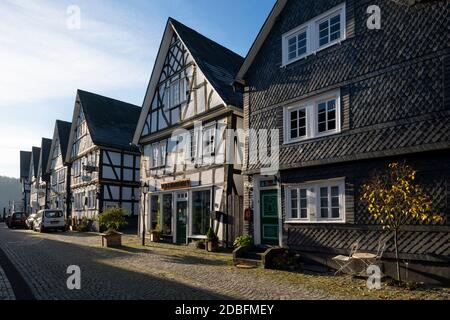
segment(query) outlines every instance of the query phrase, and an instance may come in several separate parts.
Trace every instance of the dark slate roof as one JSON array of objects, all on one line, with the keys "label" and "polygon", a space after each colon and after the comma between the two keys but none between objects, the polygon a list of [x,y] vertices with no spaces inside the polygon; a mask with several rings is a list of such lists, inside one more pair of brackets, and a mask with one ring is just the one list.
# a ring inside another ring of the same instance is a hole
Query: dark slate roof
[{"label": "dark slate roof", "polygon": [[69,139],[71,127],[71,123],[69,122],[64,121],[60,120],[56,120],[56,127],[57,129],[61,152],[62,156],[67,154],[67,150]]},{"label": "dark slate roof", "polygon": [[241,93],[235,92],[233,85],[236,76],[244,60],[244,58],[223,46],[202,35],[196,31],[186,26],[172,18],[168,19],[172,24],[185,45],[206,77],[222,98],[226,103],[238,107],[242,107],[243,103],[243,97]]},{"label": "dark slate roof", "polygon": [[87,123],[93,143],[98,146],[118,148],[122,150],[137,151],[137,149],[130,146],[141,112],[141,107],[85,91],[78,90],[78,95]]},{"label": "dark slate roof", "polygon": [[31,161],[31,157],[32,153],[30,152],[24,151],[20,151],[20,177],[21,179],[30,177],[29,176],[30,166]]},{"label": "dark slate roof", "polygon": [[42,176],[44,176],[47,170],[47,165],[50,154],[52,142],[52,139],[42,138],[41,150],[39,164],[40,162],[40,167]]},{"label": "dark slate roof", "polygon": [[40,156],[41,148],[37,147],[32,147],[32,157],[34,169],[34,176],[36,179],[38,171],[39,161]]}]

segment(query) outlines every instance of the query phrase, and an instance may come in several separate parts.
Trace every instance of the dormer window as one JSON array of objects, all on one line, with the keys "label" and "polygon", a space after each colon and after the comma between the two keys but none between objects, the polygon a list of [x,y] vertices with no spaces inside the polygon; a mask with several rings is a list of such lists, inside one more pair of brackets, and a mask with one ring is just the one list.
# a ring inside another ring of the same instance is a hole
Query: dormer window
[{"label": "dormer window", "polygon": [[283,66],[287,65],[303,58],[327,47],[335,44],[345,39],[346,30],[345,25],[345,3],[344,3],[336,7],[284,34],[282,39],[283,47]]}]

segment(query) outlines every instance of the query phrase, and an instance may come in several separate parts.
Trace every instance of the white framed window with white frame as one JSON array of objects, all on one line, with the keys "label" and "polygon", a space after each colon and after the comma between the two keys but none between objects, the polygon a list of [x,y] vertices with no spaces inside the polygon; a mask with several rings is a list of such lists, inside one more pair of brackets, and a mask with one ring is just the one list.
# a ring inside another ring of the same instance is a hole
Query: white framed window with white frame
[{"label": "white framed window with white frame", "polygon": [[176,107],[183,103],[187,100],[187,79],[183,77],[182,78],[171,81],[169,86],[165,90],[164,104],[166,110],[172,108]]},{"label": "white framed window with white frame", "polygon": [[340,90],[336,90],[294,104],[284,108],[284,143],[291,143],[334,134],[341,132],[341,113]]},{"label": "white framed window with white frame", "polygon": [[328,180],[313,182],[292,186],[286,186],[285,191],[286,223],[345,223],[345,178]]},{"label": "white framed window with white frame", "polygon": [[206,125],[203,129],[203,133],[202,138],[203,142],[202,147],[202,151],[203,159],[207,159],[215,156],[216,146],[216,123]]},{"label": "white framed window with white frame", "polygon": [[150,169],[153,169],[163,167],[166,165],[167,147],[167,142],[166,140],[156,143],[152,144],[149,151],[150,163]]},{"label": "white framed window with white frame", "polygon": [[346,36],[346,16],[345,12],[346,8],[345,2],[329,10],[288,32],[282,35],[282,50],[283,54],[282,61],[282,65],[285,66],[317,52],[330,46],[345,40]]}]

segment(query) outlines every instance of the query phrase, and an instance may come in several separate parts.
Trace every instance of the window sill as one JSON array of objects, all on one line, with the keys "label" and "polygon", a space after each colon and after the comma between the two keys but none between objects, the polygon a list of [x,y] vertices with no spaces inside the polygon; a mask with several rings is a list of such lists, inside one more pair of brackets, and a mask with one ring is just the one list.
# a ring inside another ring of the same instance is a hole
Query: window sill
[{"label": "window sill", "polygon": [[342,45],[342,43],[347,39],[345,36],[344,38],[331,42],[318,48],[314,51],[305,54],[290,61],[286,61],[281,64],[280,69],[284,69],[291,65],[295,63],[303,60],[306,61],[308,57],[315,56],[316,56],[321,52],[331,47],[338,45]]},{"label": "window sill", "polygon": [[284,224],[325,224],[344,224],[347,223],[343,220],[322,220],[318,221],[302,220],[286,220],[288,221],[284,221]]},{"label": "window sill", "polygon": [[299,139],[291,139],[287,141],[283,142],[283,145],[289,145],[307,142],[310,142],[324,138],[340,134],[343,131],[331,131],[333,132],[329,132],[316,135],[312,137],[305,138]]}]

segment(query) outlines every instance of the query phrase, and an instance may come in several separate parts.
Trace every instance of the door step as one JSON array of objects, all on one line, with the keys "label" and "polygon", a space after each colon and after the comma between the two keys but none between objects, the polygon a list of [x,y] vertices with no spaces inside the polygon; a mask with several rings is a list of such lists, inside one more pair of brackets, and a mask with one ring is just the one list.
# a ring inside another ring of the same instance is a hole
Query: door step
[{"label": "door step", "polygon": [[235,259],[234,260],[234,265],[239,268],[246,268],[244,269],[253,268],[262,268],[263,266],[262,262],[261,260],[257,260],[245,258],[237,258]]}]

